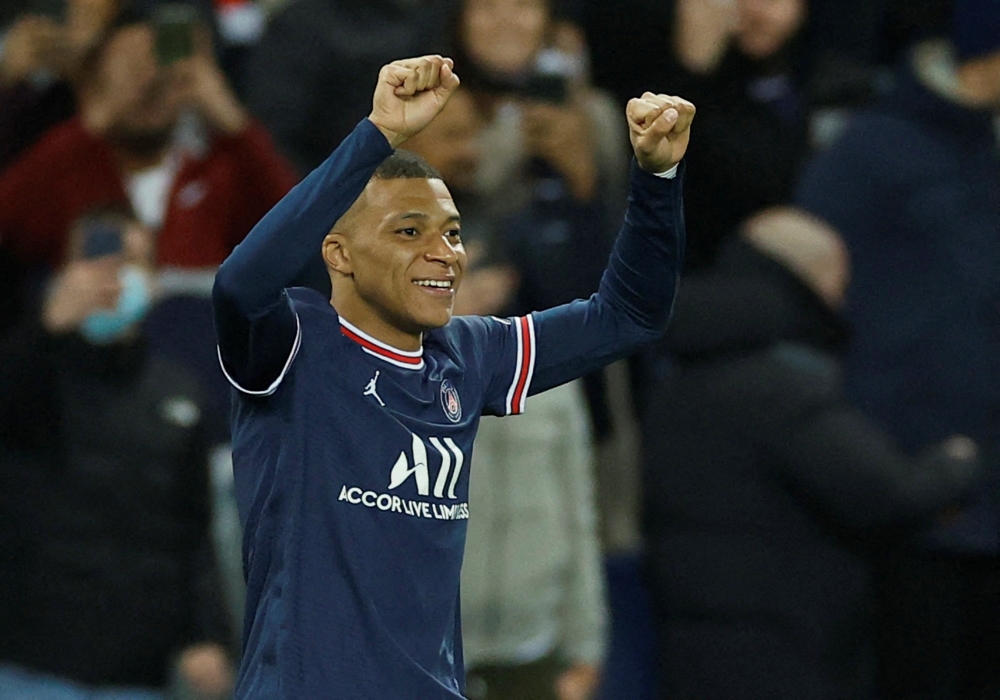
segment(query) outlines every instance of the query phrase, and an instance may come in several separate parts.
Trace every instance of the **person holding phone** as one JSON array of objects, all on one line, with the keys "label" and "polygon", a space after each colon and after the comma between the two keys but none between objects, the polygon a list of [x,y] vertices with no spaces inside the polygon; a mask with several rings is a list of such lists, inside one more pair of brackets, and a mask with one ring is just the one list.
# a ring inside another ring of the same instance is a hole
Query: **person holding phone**
[{"label": "person holding phone", "polygon": [[0,147],[0,171],[37,139],[48,128],[72,116],[77,106],[72,84],[78,77],[84,59],[113,19],[118,7],[118,0],[31,0],[9,26],[0,27]]},{"label": "person holding phone", "polygon": [[222,698],[232,685],[232,667],[224,642],[230,638],[221,607],[209,536],[210,501],[206,447],[202,435],[201,391],[189,372],[148,352],[141,325],[154,295],[151,273],[155,249],[153,235],[127,211],[112,208],[91,211],[74,224],[68,238],[66,260],[51,280],[39,310],[0,341],[0,548],[4,572],[0,598],[0,696],[6,700],[77,700],[113,697],[122,700],[158,700],[174,673],[201,698]]},{"label": "person holding phone", "polygon": [[210,268],[219,264],[265,212],[294,185],[298,177],[274,146],[268,133],[243,107],[214,58],[208,28],[183,17],[165,18],[134,5],[123,9],[99,46],[94,51],[77,84],[79,115],[53,128],[16,163],[0,174],[0,237],[14,254],[28,261],[57,265],[65,248],[65,234],[72,222],[91,207],[108,202],[126,202],[157,236],[156,263],[185,268]]},{"label": "person holding phone", "polygon": [[483,140],[484,156],[480,174],[480,185],[492,192],[514,193],[514,201],[521,205],[530,199],[530,185],[520,178],[525,162],[534,158],[545,164],[545,169],[560,178],[574,200],[587,203],[603,196],[617,203],[625,191],[621,155],[627,151],[623,135],[614,126],[618,110],[607,96],[590,86],[585,72],[586,48],[578,28],[557,16],[552,0],[513,1],[464,0],[458,5],[454,22],[457,65],[468,75],[467,86],[486,109],[490,120]]}]

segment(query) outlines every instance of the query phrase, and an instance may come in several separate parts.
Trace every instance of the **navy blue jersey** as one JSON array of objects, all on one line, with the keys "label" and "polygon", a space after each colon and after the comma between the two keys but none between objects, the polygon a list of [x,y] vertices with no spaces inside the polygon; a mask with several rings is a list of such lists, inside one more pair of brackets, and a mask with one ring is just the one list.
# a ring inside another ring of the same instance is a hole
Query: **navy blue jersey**
[{"label": "navy blue jersey", "polygon": [[354,201],[378,164],[391,152],[381,133],[365,120],[336,152],[268,214],[219,270],[214,295],[222,365],[234,386],[233,436],[236,489],[243,526],[247,600],[243,658],[236,697],[357,700],[460,698],[463,674],[459,613],[459,579],[469,509],[467,504],[473,441],[480,414],[521,413],[527,395],[563,383],[616,359],[660,335],[667,321],[676,284],[683,234],[679,182],[657,178],[634,168],[629,214],[599,291],[590,299],[512,319],[457,317],[444,327],[425,333],[420,351],[406,352],[387,346],[339,317],[328,299],[310,290],[283,288],[317,252],[326,233]]}]

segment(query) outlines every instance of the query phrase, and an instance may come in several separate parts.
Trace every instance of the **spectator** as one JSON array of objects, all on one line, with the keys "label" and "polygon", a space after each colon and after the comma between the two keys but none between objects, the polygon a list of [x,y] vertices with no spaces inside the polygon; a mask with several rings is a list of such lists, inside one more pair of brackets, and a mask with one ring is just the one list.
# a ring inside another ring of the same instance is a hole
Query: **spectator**
[{"label": "spectator", "polygon": [[[706,268],[713,262],[719,243],[754,211],[790,201],[800,166],[809,151],[809,107],[805,92],[806,78],[797,69],[798,48],[808,9],[807,0],[677,0],[666,5],[645,0],[626,0],[625,8],[609,2],[589,10],[592,26],[610,26],[622,37],[650,47],[645,60],[630,48],[627,54],[635,59],[628,65],[607,64],[614,72],[601,75],[602,85],[613,86],[620,100],[626,100],[635,89],[691,95],[699,111],[699,139],[688,154],[685,212],[689,235],[685,260],[688,271]],[[593,33],[604,55],[616,34],[601,36],[599,28]]]},{"label": "spectator", "polygon": [[32,144],[49,128],[73,115],[77,107],[72,83],[78,79],[86,57],[99,41],[117,13],[118,0],[67,0],[65,16],[52,16],[39,13],[36,8],[39,3],[27,3],[26,11],[15,16],[9,25],[0,25],[0,172],[22,152]]},{"label": "spectator", "polygon": [[[825,225],[795,210],[777,209],[757,214],[745,227],[745,239],[728,243],[716,273],[681,287],[668,346],[678,357],[673,377],[653,391],[645,425],[646,526],[648,559],[661,634],[664,698],[803,700],[867,700],[876,697],[871,632],[871,590],[865,552],[893,528],[913,525],[961,501],[978,474],[973,441],[955,436],[913,461],[906,458],[885,434],[844,399],[839,379],[838,354],[847,334],[840,310],[848,277],[848,260],[841,239]],[[716,295],[717,285],[741,285],[751,293]],[[774,305],[758,305],[770,295]]]},{"label": "spectator", "polygon": [[463,0],[454,19],[456,67],[484,111],[487,123],[482,139],[483,156],[478,176],[480,189],[493,196],[502,193],[507,212],[533,201],[566,198],[579,202],[601,202],[616,214],[622,206],[626,160],[625,135],[617,125],[618,110],[608,95],[591,87],[586,71],[586,47],[579,29],[556,16],[552,0]]},{"label": "spectator", "polygon": [[145,225],[157,232],[156,256],[159,264],[193,268],[218,265],[256,222],[296,181],[291,169],[274,150],[265,130],[250,118],[232,94],[213,59],[208,41],[201,41],[195,55],[168,66],[159,65],[153,49],[154,31],[140,14],[125,12],[91,61],[81,80],[79,116],[50,130],[32,149],[0,176],[0,240],[22,260],[57,264],[64,253],[65,235],[72,221],[91,208],[112,202],[130,204]]},{"label": "spectator", "polygon": [[806,0],[737,0],[727,3],[678,0],[675,45],[677,89],[697,96],[702,122],[700,148],[690,154],[685,208],[690,234],[687,259],[691,269],[712,263],[719,242],[749,215],[761,208],[789,202],[800,165],[808,150],[806,107],[801,78],[793,70],[794,42],[803,26],[807,9]]},{"label": "spectator", "polygon": [[451,0],[364,0],[298,0],[278,5],[263,34],[246,56],[242,81],[249,109],[265,123],[287,155],[303,175],[319,165],[370,110],[371,92],[381,66],[402,56],[416,56],[441,50],[447,8]]},{"label": "spectator", "polygon": [[111,210],[87,214],[70,233],[65,266],[55,275],[41,310],[0,341],[0,470],[3,522],[4,619],[0,621],[0,696],[8,700],[111,698],[132,700],[161,698],[175,660],[182,679],[204,697],[222,697],[231,685],[231,667],[221,641],[226,640],[209,540],[208,466],[200,431],[199,390],[186,371],[146,354],[139,323],[149,303],[154,241],[146,229],[129,217]]},{"label": "spectator", "polygon": [[593,478],[594,457],[584,398],[578,382],[529,399],[531,417],[507,419],[483,417],[475,444],[477,474],[470,491],[470,509],[476,512],[470,521],[462,580],[463,637],[468,671],[467,690],[470,700],[581,699],[594,698],[606,647],[607,623],[604,576],[597,531]]},{"label": "spectator", "polygon": [[[993,455],[1000,446],[1000,289],[996,272],[1000,267],[1000,164],[995,120],[1000,110],[1000,6],[990,0],[959,0],[951,40],[919,44],[896,73],[892,91],[855,120],[834,148],[818,156],[808,169],[798,192],[798,202],[842,232],[856,265],[847,310],[856,332],[846,361],[847,389],[853,401],[887,428],[906,451],[914,453],[952,433],[968,434]],[[885,695],[894,699],[995,697],[1000,691],[1000,601],[1000,514],[996,494],[996,467],[994,463],[991,482],[961,520],[897,551],[881,565],[885,682]]]}]

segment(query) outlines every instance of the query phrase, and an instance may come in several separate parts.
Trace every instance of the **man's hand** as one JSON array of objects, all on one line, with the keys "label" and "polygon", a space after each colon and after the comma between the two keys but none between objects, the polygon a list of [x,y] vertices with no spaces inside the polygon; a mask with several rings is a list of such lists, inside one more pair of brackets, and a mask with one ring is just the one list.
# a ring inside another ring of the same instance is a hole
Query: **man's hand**
[{"label": "man's hand", "polygon": [[44,17],[28,15],[15,22],[8,32],[0,59],[0,84],[11,84],[27,78],[39,70],[46,69],[61,75],[73,56],[73,48],[65,28]]},{"label": "man's hand", "polygon": [[233,671],[227,654],[220,645],[213,643],[204,643],[184,649],[178,660],[178,667],[181,677],[200,698],[225,698],[231,693],[233,685]]},{"label": "man's hand", "polygon": [[43,326],[51,333],[57,334],[73,331],[91,314],[98,311],[114,309],[122,288],[118,276],[122,261],[121,256],[114,255],[92,260],[79,260],[68,264],[56,279],[47,296],[42,315]]},{"label": "man's hand", "polygon": [[600,678],[600,672],[597,666],[586,664],[577,664],[569,668],[560,675],[556,683],[556,690],[559,700],[592,700],[596,694]]},{"label": "man's hand", "polygon": [[373,100],[373,108],[369,118],[384,135],[394,148],[429,124],[443,108],[459,84],[459,78],[453,71],[453,60],[435,55],[394,61],[381,69]]},{"label": "man's hand", "polygon": [[666,172],[683,158],[689,144],[690,128],[696,111],[694,105],[682,98],[646,92],[641,98],[632,98],[625,109],[633,150],[641,168],[652,173]]}]

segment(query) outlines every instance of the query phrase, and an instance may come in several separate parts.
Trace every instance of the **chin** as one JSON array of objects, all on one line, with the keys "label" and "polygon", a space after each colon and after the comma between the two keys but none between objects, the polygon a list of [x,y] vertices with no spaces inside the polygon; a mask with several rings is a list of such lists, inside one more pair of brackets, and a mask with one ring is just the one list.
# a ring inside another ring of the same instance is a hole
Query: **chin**
[{"label": "chin", "polygon": [[452,311],[450,308],[447,312],[428,314],[418,319],[414,319],[415,324],[421,328],[421,331],[427,331],[443,327],[449,323],[453,315]]}]

